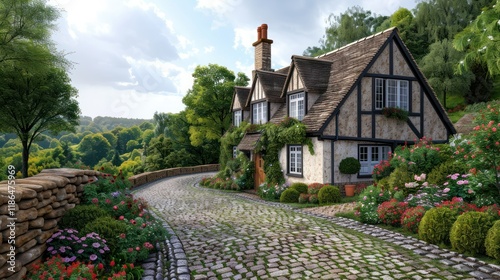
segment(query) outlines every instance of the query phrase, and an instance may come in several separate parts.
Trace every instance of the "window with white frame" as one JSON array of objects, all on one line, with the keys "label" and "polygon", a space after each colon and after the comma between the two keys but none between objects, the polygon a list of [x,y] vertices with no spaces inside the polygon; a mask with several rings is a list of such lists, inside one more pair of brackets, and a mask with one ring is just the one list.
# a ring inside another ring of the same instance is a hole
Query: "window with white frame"
[{"label": "window with white frame", "polygon": [[290,145],[288,148],[288,156],[289,160],[288,165],[288,173],[291,174],[298,175],[302,175],[302,146]]},{"label": "window with white frame", "polygon": [[367,146],[363,145],[359,147],[358,156],[361,167],[359,175],[371,175],[374,167],[377,164],[382,160],[387,160],[389,156],[389,152],[391,151],[391,146]]},{"label": "window with white frame", "polygon": [[375,109],[380,110],[386,107],[395,107],[403,109],[409,111],[409,81],[405,80],[386,79],[376,78],[375,81]]},{"label": "window with white frame", "polygon": [[242,121],[242,111],[240,110],[236,110],[238,111],[234,111],[233,121],[233,125],[237,127],[239,127]]},{"label": "window with white frame", "polygon": [[252,120],[253,124],[262,124],[267,123],[267,101],[263,101],[265,102],[256,103],[252,105],[253,114],[253,118]]},{"label": "window with white frame", "polygon": [[305,115],[305,94],[306,93],[302,92],[301,93],[293,94],[289,95],[289,117],[295,118],[299,120],[300,121],[302,121]]}]

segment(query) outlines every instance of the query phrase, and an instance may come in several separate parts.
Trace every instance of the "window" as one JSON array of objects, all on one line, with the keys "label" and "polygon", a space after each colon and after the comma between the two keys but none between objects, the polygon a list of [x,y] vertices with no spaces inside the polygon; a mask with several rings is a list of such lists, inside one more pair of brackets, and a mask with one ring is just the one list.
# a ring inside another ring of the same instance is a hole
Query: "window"
[{"label": "window", "polygon": [[289,96],[289,117],[295,118],[301,121],[303,120],[305,113],[305,94],[306,93],[302,92],[301,93],[293,94]]},{"label": "window", "polygon": [[302,175],[302,146],[289,146],[288,151],[289,158],[288,169],[288,173],[291,174],[298,175]]},{"label": "window", "polygon": [[391,147],[387,146],[359,146],[358,156],[361,166],[360,170],[359,175],[371,175],[374,167],[377,164],[382,160],[388,160],[388,154],[391,150]]},{"label": "window", "polygon": [[234,111],[234,115],[233,122],[234,126],[239,127],[242,121],[242,111],[240,110],[236,111]]},{"label": "window", "polygon": [[238,154],[239,150],[238,152],[237,146],[233,146],[233,158],[236,158]]},{"label": "window", "polygon": [[262,102],[253,104],[253,124],[262,124],[267,123],[267,102],[266,101]]},{"label": "window", "polygon": [[405,80],[384,79],[376,78],[375,81],[375,109],[380,110],[386,107],[397,107],[409,111],[409,81]]}]

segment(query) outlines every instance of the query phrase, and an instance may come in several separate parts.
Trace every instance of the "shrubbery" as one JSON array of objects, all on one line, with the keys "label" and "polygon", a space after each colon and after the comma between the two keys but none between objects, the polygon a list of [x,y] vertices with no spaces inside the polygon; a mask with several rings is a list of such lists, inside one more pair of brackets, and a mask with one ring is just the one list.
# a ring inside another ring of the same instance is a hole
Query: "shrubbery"
[{"label": "shrubbery", "polygon": [[444,208],[433,208],[427,211],[424,215],[420,222],[418,230],[419,238],[427,242],[438,245],[443,244],[449,244],[450,240],[449,236],[450,230],[458,215],[456,212],[448,208]]},{"label": "shrubbery", "polygon": [[487,255],[500,261],[500,219],[493,224],[493,225],[488,231],[485,241],[485,247],[486,253]]},{"label": "shrubbery", "polygon": [[280,202],[285,203],[298,203],[300,194],[296,189],[288,188],[281,194],[280,198]]},{"label": "shrubbery", "polygon": [[92,222],[101,217],[110,216],[107,211],[95,205],[78,205],[72,209],[71,209],[66,212],[58,223],[59,228],[71,228],[77,231],[81,231],[85,227],[87,223]]},{"label": "shrubbery", "polygon": [[391,199],[380,204],[377,209],[377,213],[381,222],[388,225],[397,226],[401,225],[401,219],[404,212],[408,207],[408,203],[403,202],[399,202],[395,199]]},{"label": "shrubbery", "polygon": [[420,222],[424,215],[426,211],[426,209],[422,206],[417,206],[415,207],[411,207],[406,209],[403,214],[401,218],[401,226],[408,231],[412,233],[418,233],[418,230]]},{"label": "shrubbery", "polygon": [[472,212],[467,212],[459,216],[453,225],[450,232],[450,241],[453,249],[460,253],[469,253],[475,255],[485,253],[485,241],[488,231],[492,226],[494,221],[492,216],[486,213],[471,211]]},{"label": "shrubbery", "polygon": [[301,194],[307,194],[308,192],[308,188],[307,184],[299,182],[294,182],[290,187],[291,189],[295,189],[296,190]]},{"label": "shrubbery", "polygon": [[335,186],[328,185],[321,188],[318,194],[318,199],[320,204],[324,204],[337,203],[341,201],[341,194],[339,188]]}]

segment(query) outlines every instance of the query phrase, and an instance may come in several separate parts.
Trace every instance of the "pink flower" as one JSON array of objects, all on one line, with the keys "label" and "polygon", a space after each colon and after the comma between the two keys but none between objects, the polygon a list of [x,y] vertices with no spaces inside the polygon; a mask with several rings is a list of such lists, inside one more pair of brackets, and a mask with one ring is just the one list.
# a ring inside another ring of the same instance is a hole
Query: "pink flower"
[{"label": "pink flower", "polygon": [[468,192],[470,194],[472,194],[474,191],[471,189],[469,189]]},{"label": "pink flower", "polygon": [[450,183],[446,182],[442,184],[444,185],[445,186],[446,186]]},{"label": "pink flower", "polygon": [[459,175],[460,174],[456,173],[452,175],[451,174],[451,179],[456,180],[457,180]]},{"label": "pink flower", "polygon": [[118,210],[118,206],[114,205],[116,206],[113,206],[114,211],[115,210]]},{"label": "pink flower", "polygon": [[450,190],[450,188],[445,188],[443,191],[443,193],[448,193]]}]

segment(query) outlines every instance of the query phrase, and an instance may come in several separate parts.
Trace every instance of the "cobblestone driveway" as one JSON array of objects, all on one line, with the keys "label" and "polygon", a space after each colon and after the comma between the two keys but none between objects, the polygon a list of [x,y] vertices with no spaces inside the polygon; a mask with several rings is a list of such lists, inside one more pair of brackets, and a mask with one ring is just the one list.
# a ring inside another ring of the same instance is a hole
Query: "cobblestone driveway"
[{"label": "cobblestone driveway", "polygon": [[470,274],[470,269],[461,270],[445,264],[445,260],[418,255],[412,251],[392,243],[337,225],[330,220],[285,208],[272,206],[242,198],[232,194],[198,188],[193,185],[208,174],[181,176],[159,181],[137,191],[136,195],[143,197],[163,215],[182,242],[187,256],[192,279],[477,279]]}]

